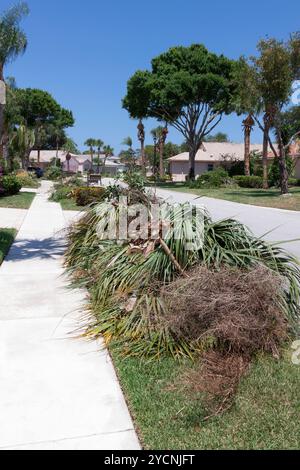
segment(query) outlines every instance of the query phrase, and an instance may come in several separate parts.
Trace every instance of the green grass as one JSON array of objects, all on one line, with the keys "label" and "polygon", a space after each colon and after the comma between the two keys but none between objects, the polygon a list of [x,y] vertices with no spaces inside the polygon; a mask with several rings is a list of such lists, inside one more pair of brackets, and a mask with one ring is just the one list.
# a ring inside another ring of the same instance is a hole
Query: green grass
[{"label": "green grass", "polygon": [[5,257],[8,252],[10,247],[13,242],[17,232],[15,229],[0,229],[0,265],[1,265]]},{"label": "green grass", "polygon": [[8,196],[0,197],[0,207],[3,208],[10,208],[25,209],[29,209],[33,200],[35,196],[35,193],[25,192],[21,192],[17,194],[12,196]]},{"label": "green grass", "polygon": [[288,351],[285,358],[279,361],[265,357],[258,360],[252,367],[248,376],[242,381],[234,407],[225,414],[207,421],[202,420],[206,416],[199,400],[192,400],[181,392],[175,391],[172,386],[191,365],[190,363],[180,364],[171,359],[165,359],[160,362],[145,363],[138,359],[122,359],[113,351],[114,362],[140,437],[144,448],[153,450],[174,449],[186,450],[199,449],[300,449],[300,389],[299,385],[300,367],[292,364],[291,355]]},{"label": "green grass", "polygon": [[59,201],[63,210],[68,211],[82,211],[86,209],[86,207],[84,206],[77,206],[75,200],[71,198],[64,198],[66,199],[62,199]]},{"label": "green grass", "polygon": [[267,190],[259,189],[246,189],[242,188],[234,189],[230,188],[212,189],[191,189],[185,184],[177,183],[158,185],[159,188],[194,194],[198,196],[204,196],[218,199],[222,199],[239,203],[248,204],[266,207],[270,207],[283,209],[300,211],[300,187],[295,187],[290,189],[291,196],[287,197],[281,197],[279,189],[272,188]]}]

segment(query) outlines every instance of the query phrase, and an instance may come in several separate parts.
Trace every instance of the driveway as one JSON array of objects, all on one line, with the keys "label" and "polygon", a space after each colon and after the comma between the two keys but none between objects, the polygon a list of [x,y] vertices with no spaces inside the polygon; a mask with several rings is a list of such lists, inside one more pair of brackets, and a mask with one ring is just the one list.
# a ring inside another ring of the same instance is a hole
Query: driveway
[{"label": "driveway", "polygon": [[[283,241],[300,239],[300,212],[254,206],[205,197],[200,197],[187,193],[158,189],[157,195],[171,202],[183,203],[184,202],[191,202],[194,204],[204,206],[210,213],[213,219],[216,220],[227,218],[235,218],[250,228],[255,235],[260,237],[271,231],[264,238],[271,241]],[[300,240],[284,244],[285,248],[300,259]]]}]

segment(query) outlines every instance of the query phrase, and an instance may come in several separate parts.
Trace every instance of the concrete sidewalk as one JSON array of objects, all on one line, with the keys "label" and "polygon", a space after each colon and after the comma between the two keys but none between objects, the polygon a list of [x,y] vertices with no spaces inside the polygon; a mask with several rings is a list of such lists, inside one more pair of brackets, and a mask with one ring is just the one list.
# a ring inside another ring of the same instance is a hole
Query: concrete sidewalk
[{"label": "concrete sidewalk", "polygon": [[0,449],[87,449],[130,450],[139,449],[139,443],[126,404],[107,351],[101,349],[99,343],[88,343],[75,337],[74,331],[85,299],[85,292],[66,290],[67,283],[63,276],[62,259],[65,246],[62,231],[67,223],[59,204],[49,202],[47,193],[51,184],[44,181],[24,221],[9,255],[0,270]]},{"label": "concrete sidewalk", "polygon": [[23,209],[0,208],[0,228],[14,228],[18,230],[19,230],[23,222],[26,215],[27,211]]}]

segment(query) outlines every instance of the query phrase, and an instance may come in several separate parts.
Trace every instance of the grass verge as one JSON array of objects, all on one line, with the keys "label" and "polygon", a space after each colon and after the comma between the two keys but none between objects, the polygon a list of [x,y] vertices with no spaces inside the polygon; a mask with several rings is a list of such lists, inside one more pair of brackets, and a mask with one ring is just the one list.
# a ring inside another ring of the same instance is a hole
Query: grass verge
[{"label": "grass verge", "polygon": [[21,192],[17,194],[12,196],[4,196],[0,197],[0,207],[3,208],[29,209],[34,198],[35,197],[35,193],[27,192]]},{"label": "grass verge", "polygon": [[86,209],[86,207],[84,206],[78,206],[74,200],[75,199],[69,198],[64,198],[66,199],[62,199],[59,201],[61,205],[63,211],[82,211]]},{"label": "grass verge", "polygon": [[113,349],[112,354],[115,366],[138,430],[140,438],[145,449],[157,450],[230,449],[298,449],[300,441],[300,406],[300,390],[299,385],[300,367],[291,363],[291,353],[287,351],[283,360],[277,361],[269,357],[260,358],[253,364],[247,377],[242,381],[234,407],[224,415],[204,421],[205,413],[199,400],[195,401],[184,393],[173,389],[172,384],[177,381],[191,364],[186,362],[180,364],[171,359],[165,359],[158,362],[146,363],[138,359],[122,359]]},{"label": "grass verge", "polygon": [[158,186],[158,188],[172,190],[182,192],[219,199],[240,203],[266,207],[270,207],[282,209],[300,211],[300,187],[290,188],[290,196],[286,197],[281,196],[279,189],[272,188],[267,190],[259,189],[246,189],[242,188],[236,189],[229,188],[211,189],[191,189],[185,184],[176,183],[174,184],[166,184]]},{"label": "grass verge", "polygon": [[7,229],[9,228],[1,229],[0,227],[0,265],[1,265],[11,246],[14,240],[17,233],[17,230],[13,229]]}]

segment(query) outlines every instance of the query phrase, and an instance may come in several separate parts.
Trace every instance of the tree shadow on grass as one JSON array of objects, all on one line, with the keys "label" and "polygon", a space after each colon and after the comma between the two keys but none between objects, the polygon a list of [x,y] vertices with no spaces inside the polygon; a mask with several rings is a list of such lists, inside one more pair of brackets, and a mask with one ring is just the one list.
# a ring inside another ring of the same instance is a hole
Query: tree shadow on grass
[{"label": "tree shadow on grass", "polygon": [[231,191],[226,193],[230,196],[244,197],[257,198],[266,198],[279,197],[280,195],[280,191],[277,192],[265,190],[259,190],[255,191],[251,190],[253,191]]}]

